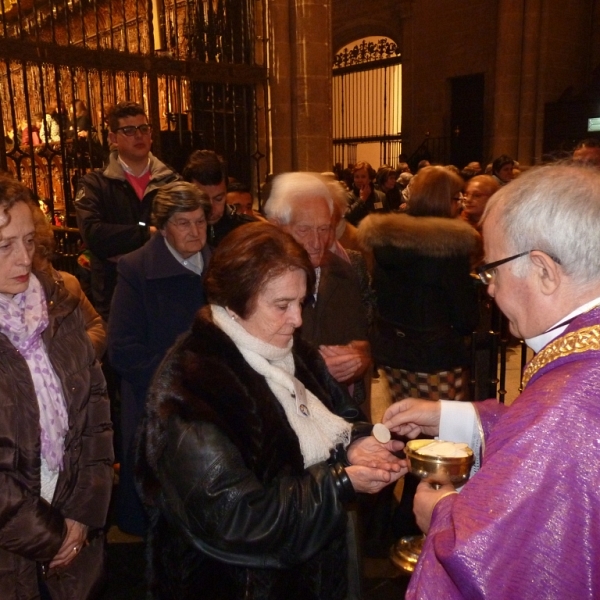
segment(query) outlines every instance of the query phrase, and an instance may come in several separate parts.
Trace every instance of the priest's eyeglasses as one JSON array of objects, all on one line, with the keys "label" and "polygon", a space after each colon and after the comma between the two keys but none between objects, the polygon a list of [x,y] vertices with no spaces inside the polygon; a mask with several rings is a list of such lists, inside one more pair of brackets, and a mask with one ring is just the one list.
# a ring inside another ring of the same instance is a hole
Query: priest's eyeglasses
[{"label": "priest's eyeglasses", "polygon": [[116,132],[121,131],[125,136],[130,137],[135,136],[138,131],[142,136],[150,134],[152,130],[152,126],[149,124],[142,124],[138,126],[131,125],[122,127],[119,127],[115,130]]},{"label": "priest's eyeglasses", "polygon": [[[476,269],[478,277],[484,285],[488,285],[492,282],[495,275],[497,267],[504,264],[526,255],[535,250],[529,250],[503,259],[482,265]],[[556,264],[562,264],[559,259],[548,254],[548,255]]]}]

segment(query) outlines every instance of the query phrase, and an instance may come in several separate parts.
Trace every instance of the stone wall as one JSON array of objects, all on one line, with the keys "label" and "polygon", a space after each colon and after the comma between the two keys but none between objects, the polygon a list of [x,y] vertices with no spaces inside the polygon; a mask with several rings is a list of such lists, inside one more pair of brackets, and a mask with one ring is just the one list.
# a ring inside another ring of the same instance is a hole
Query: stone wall
[{"label": "stone wall", "polygon": [[485,73],[485,131],[487,160],[506,152],[525,165],[538,163],[542,155],[544,107],[546,103],[555,101],[570,88],[580,92],[589,82],[596,60],[592,49],[600,50],[598,18],[592,11],[593,1],[566,3],[557,0],[499,0],[492,2],[437,0],[422,0],[414,5],[412,17],[404,22],[405,92],[403,134],[408,149],[418,143],[426,130],[433,136],[450,136],[448,88],[450,78],[468,74]]},{"label": "stone wall", "polygon": [[450,138],[452,126],[450,121],[451,99],[451,78],[483,73],[485,82],[484,103],[484,158],[490,159],[501,153],[512,154],[525,165],[536,164],[542,157],[544,104],[558,100],[564,93],[578,93],[590,84],[594,68],[600,63],[600,6],[593,0],[566,3],[559,0],[430,0],[388,0],[372,3],[356,0],[333,0],[333,48],[337,49],[354,39],[384,33],[401,46],[403,59],[403,149],[410,154],[428,135],[432,138]]},{"label": "stone wall", "polygon": [[451,0],[421,0],[413,5],[412,15],[404,21],[403,72],[403,120],[402,131],[405,150],[410,153],[423,141],[427,133],[433,138],[449,137],[451,133],[450,110],[450,78],[483,73],[485,84],[485,103],[484,136],[490,138],[493,114],[494,70],[496,55],[496,2],[473,0],[464,0],[458,3]]}]

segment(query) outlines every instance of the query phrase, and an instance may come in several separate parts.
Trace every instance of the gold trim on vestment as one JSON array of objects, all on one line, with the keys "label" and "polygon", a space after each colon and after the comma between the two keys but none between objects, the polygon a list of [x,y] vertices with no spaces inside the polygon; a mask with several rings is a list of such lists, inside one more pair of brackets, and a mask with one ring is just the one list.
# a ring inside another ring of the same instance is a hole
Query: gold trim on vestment
[{"label": "gold trim on vestment", "polygon": [[583,328],[560,337],[555,340],[542,349],[530,362],[523,373],[522,383],[523,389],[530,380],[541,368],[558,359],[573,354],[586,352],[592,350],[600,350],[600,325],[594,325],[594,326]]}]

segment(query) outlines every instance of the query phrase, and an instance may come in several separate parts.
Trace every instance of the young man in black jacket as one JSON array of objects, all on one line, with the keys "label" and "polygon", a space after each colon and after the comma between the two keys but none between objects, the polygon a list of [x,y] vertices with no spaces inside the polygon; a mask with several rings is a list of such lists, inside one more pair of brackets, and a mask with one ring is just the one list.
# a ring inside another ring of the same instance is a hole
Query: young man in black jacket
[{"label": "young man in black jacket", "polygon": [[96,309],[104,319],[108,319],[111,301],[117,278],[116,264],[119,257],[142,246],[154,230],[149,221],[153,199],[160,187],[180,178],[175,172],[151,154],[152,129],[142,106],[133,102],[120,102],[109,110],[107,117],[109,128],[109,140],[112,150],[107,168],[87,173],[79,182],[75,205],[79,230],[86,245],[91,253],[91,276],[92,298]]}]

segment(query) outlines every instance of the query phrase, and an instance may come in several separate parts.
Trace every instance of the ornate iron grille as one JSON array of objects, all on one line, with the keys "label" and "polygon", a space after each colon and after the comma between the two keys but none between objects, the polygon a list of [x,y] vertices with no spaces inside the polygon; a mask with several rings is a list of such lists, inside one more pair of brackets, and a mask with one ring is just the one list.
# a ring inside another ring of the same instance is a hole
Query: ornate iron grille
[{"label": "ornate iron grille", "polygon": [[[266,147],[268,128],[266,107],[266,68],[262,61],[266,12],[265,0],[0,0],[0,166],[27,184],[46,205],[56,224],[73,224],[71,204],[78,178],[90,168],[101,167],[109,151],[105,117],[109,105],[126,98],[143,104],[154,127],[153,152],[176,168],[181,168],[190,152],[197,148],[212,148],[229,160],[231,174],[246,183],[257,185],[268,171]],[[80,100],[87,111],[87,125],[80,124]]]},{"label": "ornate iron grille", "polygon": [[358,144],[375,143],[379,144],[381,164],[396,162],[401,151],[400,106],[396,100],[401,95],[401,65],[402,61],[398,47],[386,39],[381,39],[377,42],[369,42],[365,40],[351,49],[345,49],[335,56],[333,71],[333,128],[334,162],[344,165],[355,162]]}]

